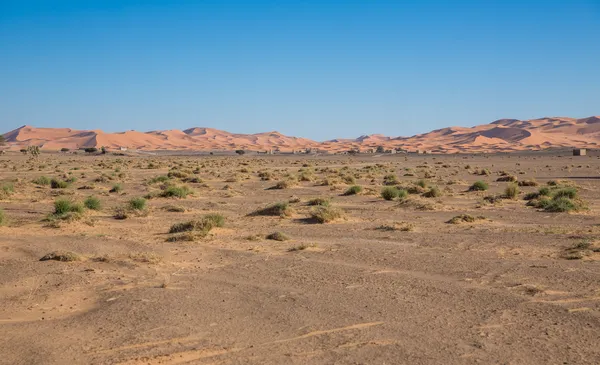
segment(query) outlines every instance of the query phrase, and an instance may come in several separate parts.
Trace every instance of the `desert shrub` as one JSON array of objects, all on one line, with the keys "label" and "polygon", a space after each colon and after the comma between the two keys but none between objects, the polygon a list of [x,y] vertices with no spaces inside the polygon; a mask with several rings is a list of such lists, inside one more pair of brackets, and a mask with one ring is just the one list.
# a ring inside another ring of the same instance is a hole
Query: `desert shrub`
[{"label": "desert shrub", "polygon": [[552,186],[557,186],[559,185],[559,181],[555,180],[549,180],[547,183],[547,185]]},{"label": "desert shrub", "polygon": [[120,207],[116,209],[115,212],[113,216],[115,219],[122,220],[127,219],[129,216],[129,211],[126,209],[122,207]]},{"label": "desert shrub", "polygon": [[487,169],[483,168],[479,170],[477,170],[473,173],[476,175],[487,176],[491,174],[491,172]]},{"label": "desert shrub", "polygon": [[428,185],[426,180],[422,179],[420,179],[415,182],[415,186],[416,186],[420,187],[424,189],[427,188]]},{"label": "desert shrub", "polygon": [[518,196],[519,192],[519,188],[517,184],[512,183],[507,186],[504,191],[504,197],[512,199],[514,199]]},{"label": "desert shrub", "polygon": [[480,216],[476,217],[468,214],[463,214],[456,216],[445,223],[447,223],[451,224],[470,223],[476,222],[478,220],[482,220],[486,219],[482,216]]},{"label": "desert shrub", "polygon": [[551,195],[555,198],[566,197],[570,199],[575,199],[577,195],[577,189],[573,187],[567,187],[554,191]]},{"label": "desert shrub", "polygon": [[434,197],[438,197],[442,196],[442,193],[440,189],[436,186],[432,186],[428,191],[423,194],[424,197],[430,198]]},{"label": "desert shrub", "polygon": [[52,184],[51,183],[51,179],[45,176],[41,176],[33,180],[34,185],[35,184],[44,186]]},{"label": "desert shrub", "polygon": [[122,184],[115,184],[111,189],[109,192],[112,193],[120,193],[123,189],[123,188]]},{"label": "desert shrub", "polygon": [[54,202],[54,214],[57,215],[62,215],[67,213],[71,211],[72,202],[70,200],[64,199],[59,199]]},{"label": "desert shrub", "polygon": [[277,182],[275,186],[271,187],[271,189],[286,189],[294,186],[295,185],[295,181],[290,179],[286,180],[284,180]]},{"label": "desert shrub", "polygon": [[216,213],[212,213],[204,216],[204,219],[210,222],[211,222],[214,227],[223,227],[225,224],[225,219],[223,215]]},{"label": "desert shrub", "polygon": [[[180,171],[174,170],[170,171],[169,171],[166,177],[167,179],[174,178],[178,178],[183,179],[188,177],[188,174]],[[167,180],[165,180],[164,179],[164,177],[160,177],[160,180],[163,180],[163,182]]]},{"label": "desert shrub", "polygon": [[488,190],[489,187],[487,183],[483,181],[479,180],[472,184],[470,188],[469,187],[469,191],[483,191]]},{"label": "desert shrub", "polygon": [[188,186],[184,185],[180,186],[176,186],[172,185],[173,186],[168,186],[160,195],[160,196],[165,197],[174,197],[182,199],[186,198],[188,195],[192,194],[192,191]]},{"label": "desert shrub", "polygon": [[280,241],[286,241],[290,239],[286,234],[277,231],[266,236],[266,239]]},{"label": "desert shrub", "polygon": [[518,180],[516,176],[510,175],[500,176],[496,181],[499,182],[515,182]]},{"label": "desert shrub", "polygon": [[400,192],[399,188],[387,186],[389,187],[384,187],[381,192],[381,196],[386,200],[393,200],[399,197]]},{"label": "desert shrub", "polygon": [[310,200],[306,203],[310,206],[326,206],[330,205],[330,200],[326,198],[318,197]]},{"label": "desert shrub", "polygon": [[579,209],[578,208],[577,204],[572,200],[566,196],[560,196],[552,199],[549,203],[544,206],[544,210],[548,212],[567,212]]},{"label": "desert shrub", "polygon": [[6,220],[6,217],[3,209],[1,207],[0,210],[0,225],[4,224]]},{"label": "desert shrub", "polygon": [[337,219],[342,218],[343,212],[338,208],[331,206],[317,206],[311,210],[310,214],[312,219],[313,219],[319,223],[327,223],[333,221]]},{"label": "desert shrub", "polygon": [[342,176],[342,179],[345,184],[354,184],[356,183],[356,179],[351,175],[346,175]]},{"label": "desert shrub", "polygon": [[153,178],[148,181],[148,184],[163,183],[164,183],[170,180],[171,179],[167,176],[161,175],[163,176],[157,176]]},{"label": "desert shrub", "polygon": [[140,211],[145,210],[147,205],[147,201],[146,199],[141,197],[136,197],[138,198],[132,198],[128,203],[128,209],[136,211],[134,210]]},{"label": "desert shrub", "polygon": [[344,195],[346,195],[346,196],[359,194],[362,190],[363,189],[362,187],[358,185],[355,185],[350,187],[345,191]]},{"label": "desert shrub", "polygon": [[389,175],[385,175],[383,179],[383,185],[398,185],[400,182],[397,176],[393,174],[387,174]]},{"label": "desert shrub", "polygon": [[265,208],[260,209],[252,213],[251,215],[258,216],[282,216],[280,217],[291,216],[293,213],[293,209],[288,202],[279,202]]},{"label": "desert shrub", "polygon": [[194,232],[198,236],[206,236],[213,228],[218,226],[217,223],[224,224],[224,220],[221,222],[215,222],[214,217],[211,217],[206,216],[199,220],[194,220],[186,222],[180,223],[175,224],[170,227],[169,234],[187,232]]},{"label": "desert shrub", "polygon": [[63,189],[67,188],[69,184],[65,181],[59,180],[55,178],[54,178],[50,180],[50,185],[52,189]]},{"label": "desert shrub", "polygon": [[181,213],[186,211],[186,208],[181,206],[172,205],[169,205],[162,207],[162,209],[168,212],[176,212]]},{"label": "desert shrub", "polygon": [[51,260],[65,262],[69,262],[76,261],[80,260],[80,256],[75,253],[68,251],[56,251],[45,255],[41,258],[40,257],[40,261],[46,261]]},{"label": "desert shrub", "polygon": [[524,186],[537,186],[540,184],[536,181],[531,179],[529,180],[523,180],[518,182],[518,185],[523,187]]},{"label": "desert shrub", "polygon": [[101,203],[98,197],[90,196],[89,197],[85,199],[84,203],[85,207],[91,210],[100,210],[101,208]]}]

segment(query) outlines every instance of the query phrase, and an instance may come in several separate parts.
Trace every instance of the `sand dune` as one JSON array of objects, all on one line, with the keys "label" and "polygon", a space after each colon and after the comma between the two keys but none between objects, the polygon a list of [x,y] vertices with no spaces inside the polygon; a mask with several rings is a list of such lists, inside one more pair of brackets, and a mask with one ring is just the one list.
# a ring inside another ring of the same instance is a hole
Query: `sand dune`
[{"label": "sand dune", "polygon": [[173,130],[142,132],[130,131],[115,133],[105,133],[100,130],[75,130],[68,128],[38,128],[31,126],[23,126],[5,134],[8,148],[14,150],[34,145],[47,150],[74,149],[90,147],[115,149],[125,147],[129,149],[148,150],[228,150],[243,149],[257,151],[276,149],[286,152],[311,148],[317,148],[324,151],[337,152],[353,149],[368,150],[382,146],[386,149],[398,149],[411,150],[424,149],[439,153],[537,150],[550,148],[573,147],[595,148],[600,141],[600,117],[592,116],[587,118],[578,119],[563,117],[549,117],[530,120],[503,119],[470,128],[460,127],[449,127],[410,137],[390,137],[379,134],[364,135],[354,139],[335,139],[323,142],[319,142],[304,138],[287,136],[275,131],[253,134],[238,134],[211,128],[203,128],[197,127],[184,130]]}]

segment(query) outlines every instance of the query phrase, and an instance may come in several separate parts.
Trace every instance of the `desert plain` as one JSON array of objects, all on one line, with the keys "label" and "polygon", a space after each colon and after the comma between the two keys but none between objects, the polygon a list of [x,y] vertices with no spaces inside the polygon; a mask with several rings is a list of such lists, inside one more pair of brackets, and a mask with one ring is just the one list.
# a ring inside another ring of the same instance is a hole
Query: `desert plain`
[{"label": "desert plain", "polygon": [[0,203],[3,213],[0,235],[0,364],[600,364],[600,161],[596,155],[572,156],[569,151],[552,153],[420,155],[263,156],[107,155],[43,153],[36,157],[14,152],[0,156]]}]

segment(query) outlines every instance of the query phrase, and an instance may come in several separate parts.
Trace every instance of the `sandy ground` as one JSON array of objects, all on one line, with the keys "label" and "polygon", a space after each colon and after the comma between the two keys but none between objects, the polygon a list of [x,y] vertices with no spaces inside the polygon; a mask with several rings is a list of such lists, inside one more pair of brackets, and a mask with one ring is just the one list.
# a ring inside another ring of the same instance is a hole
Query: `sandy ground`
[{"label": "sandy ground", "polygon": [[[551,155],[506,156],[268,157],[150,157],[59,155],[43,154],[37,159],[14,155],[0,156],[0,184],[13,184],[0,200],[6,218],[0,233],[0,364],[600,364],[600,252],[593,252],[600,239],[600,159],[589,156],[578,157]],[[537,190],[551,180],[575,187],[588,209],[569,213],[553,213],[527,206],[523,195]],[[160,184],[148,181],[171,171],[181,173],[169,182],[181,185],[181,177],[195,193],[184,199],[158,197],[148,200],[148,211],[118,221],[114,212],[133,198],[161,191]],[[424,177],[443,194],[430,199],[412,193],[406,201],[385,201],[380,195],[384,176],[393,173],[405,187]],[[224,215],[225,225],[191,241],[167,242],[171,225],[196,219],[212,212]],[[55,199],[66,198],[81,202],[92,194],[102,201],[101,211],[89,210],[72,220],[49,219]],[[344,211],[344,217],[321,225],[310,219],[309,199],[318,197],[331,198],[332,205]],[[503,171],[522,180],[535,179],[540,186],[523,186],[517,199],[503,199],[493,204],[485,203],[484,196],[502,194],[509,183],[495,181]],[[250,214],[270,204],[291,200],[291,216],[258,216]],[[56,189],[31,182],[42,175],[52,178],[78,177],[66,189]],[[54,250],[77,254],[76,262],[38,261]],[[306,180],[284,189],[268,189],[278,182],[301,175],[304,168]],[[448,224],[449,219],[462,213],[486,218],[472,223]],[[490,189],[482,193],[466,191],[475,180],[488,181]],[[268,240],[265,236],[278,230],[291,238],[286,241]],[[344,191],[354,183],[363,187],[361,194],[344,196]],[[581,247],[586,247],[567,260],[569,248]],[[108,192],[119,181],[123,188],[121,192]],[[164,208],[176,205],[186,211],[172,212]],[[488,169],[491,175],[475,175],[481,169]]]}]

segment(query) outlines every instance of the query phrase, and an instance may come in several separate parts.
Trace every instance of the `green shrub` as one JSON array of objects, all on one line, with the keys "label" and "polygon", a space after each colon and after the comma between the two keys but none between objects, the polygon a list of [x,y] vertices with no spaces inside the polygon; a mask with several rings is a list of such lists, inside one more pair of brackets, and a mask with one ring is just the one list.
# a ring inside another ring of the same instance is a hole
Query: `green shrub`
[{"label": "green shrub", "polygon": [[55,178],[51,179],[50,185],[52,189],[63,189],[67,188],[69,184],[65,181],[59,180]]},{"label": "green shrub", "polygon": [[512,183],[507,186],[504,191],[504,197],[511,199],[515,199],[518,196],[519,192],[519,188],[517,184]]},{"label": "green shrub", "polygon": [[85,209],[82,204],[73,202],[67,199],[57,199],[54,203],[54,215],[61,216],[71,212],[78,213],[83,213]]},{"label": "green shrub", "polygon": [[115,184],[111,189],[109,192],[112,193],[118,193],[122,192],[123,188],[122,184]]},{"label": "green shrub", "polygon": [[71,201],[70,201],[66,199],[59,199],[54,202],[54,214],[57,215],[61,215],[66,213],[70,211],[71,209]]},{"label": "green shrub", "polygon": [[192,191],[188,186],[184,185],[180,186],[176,186],[172,185],[173,186],[168,186],[161,194],[162,197],[174,197],[182,199],[186,198],[188,195],[192,194]]},{"label": "green shrub", "polygon": [[426,180],[422,179],[416,181],[415,185],[420,187],[423,188],[427,188],[428,185]]},{"label": "green shrub", "polygon": [[346,195],[346,196],[359,194],[362,190],[362,187],[358,185],[355,185],[350,187],[345,191],[344,195]]},{"label": "green shrub", "polygon": [[571,199],[566,196],[560,196],[552,199],[549,203],[544,206],[544,210],[550,212],[567,212],[575,210],[578,208],[576,204]]},{"label": "green shrub", "polygon": [[158,176],[153,178],[148,181],[148,184],[163,183],[168,182],[170,178],[168,176],[164,176]]},{"label": "green shrub", "polygon": [[52,184],[51,183],[51,179],[45,176],[41,176],[33,180],[34,185],[35,184],[44,186]]},{"label": "green shrub", "polygon": [[214,227],[223,227],[225,224],[225,219],[223,215],[215,213],[211,213],[213,214],[208,214],[204,216],[204,219],[209,222],[211,222]]},{"label": "green shrub", "polygon": [[131,199],[128,203],[128,206],[130,210],[139,211],[145,210],[147,205],[147,201],[146,199],[141,197]]},{"label": "green shrub", "polygon": [[469,191],[483,191],[488,190],[489,187],[487,183],[483,181],[479,180],[480,181],[476,181],[469,189]]},{"label": "green shrub", "polygon": [[389,187],[384,187],[381,192],[381,195],[384,199],[389,201],[398,198],[399,194],[399,190],[395,187],[391,187],[387,186]]},{"label": "green shrub", "polygon": [[85,199],[84,203],[85,207],[91,210],[100,210],[101,208],[101,203],[98,197],[90,196],[89,197]]},{"label": "green shrub", "polygon": [[567,198],[571,199],[575,199],[577,195],[577,189],[573,187],[567,187],[554,191],[552,194],[553,198],[567,197]]}]

